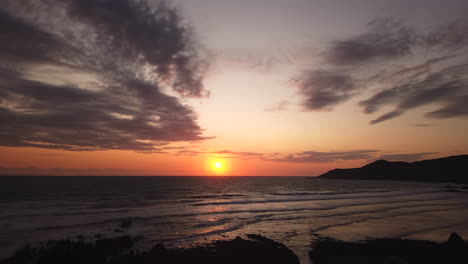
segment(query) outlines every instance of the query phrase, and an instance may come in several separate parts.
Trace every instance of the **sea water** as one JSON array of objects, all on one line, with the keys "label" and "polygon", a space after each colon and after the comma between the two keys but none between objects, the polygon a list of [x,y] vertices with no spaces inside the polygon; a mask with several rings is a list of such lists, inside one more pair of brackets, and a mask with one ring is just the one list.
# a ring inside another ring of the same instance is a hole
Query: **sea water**
[{"label": "sea water", "polygon": [[[145,248],[160,242],[169,247],[187,247],[206,243],[216,240],[230,239],[250,233],[260,234],[285,244],[299,256],[302,263],[308,263],[307,254],[314,240],[321,236],[351,241],[374,237],[406,238],[445,241],[451,231],[456,231],[463,237],[468,238],[468,191],[454,184],[444,183],[430,183],[317,179],[312,177],[103,177],[65,177],[12,176],[0,178],[0,259],[7,257],[17,248],[27,243],[52,239],[71,239],[81,236],[88,238],[96,236],[115,236],[125,234],[144,237],[137,247]],[[131,228],[118,227],[123,220],[132,220]]]}]

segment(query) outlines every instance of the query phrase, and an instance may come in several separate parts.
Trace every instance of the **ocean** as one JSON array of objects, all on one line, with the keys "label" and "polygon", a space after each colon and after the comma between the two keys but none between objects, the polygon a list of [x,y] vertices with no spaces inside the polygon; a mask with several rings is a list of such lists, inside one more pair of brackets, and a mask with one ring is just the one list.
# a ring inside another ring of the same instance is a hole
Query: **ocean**
[{"label": "ocean", "polygon": [[[115,236],[126,234],[145,237],[137,246],[145,248],[160,242],[170,247],[188,247],[216,240],[230,239],[250,233],[256,233],[283,243],[295,252],[303,263],[309,263],[307,254],[314,240],[321,236],[351,241],[374,237],[406,238],[445,241],[453,230],[468,239],[468,191],[460,185],[445,183],[431,183],[318,179],[311,177],[75,177],[11,176],[0,178],[0,259],[7,257],[17,248],[29,243],[54,239],[75,238],[79,235],[89,239],[98,236]],[[131,228],[118,227],[125,220],[132,220]]]}]

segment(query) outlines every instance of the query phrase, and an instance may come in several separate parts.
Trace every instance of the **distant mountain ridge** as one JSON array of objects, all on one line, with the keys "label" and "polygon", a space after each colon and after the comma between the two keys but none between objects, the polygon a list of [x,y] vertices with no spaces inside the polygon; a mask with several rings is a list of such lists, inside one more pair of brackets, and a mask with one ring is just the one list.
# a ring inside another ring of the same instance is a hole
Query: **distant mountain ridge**
[{"label": "distant mountain ridge", "polygon": [[319,176],[320,178],[335,179],[349,179],[372,180],[386,180],[409,181],[451,182],[464,183],[468,183],[468,155],[459,155],[435,159],[412,162],[404,162],[402,161],[392,162],[384,160],[378,160],[359,168],[341,169],[335,169]]}]

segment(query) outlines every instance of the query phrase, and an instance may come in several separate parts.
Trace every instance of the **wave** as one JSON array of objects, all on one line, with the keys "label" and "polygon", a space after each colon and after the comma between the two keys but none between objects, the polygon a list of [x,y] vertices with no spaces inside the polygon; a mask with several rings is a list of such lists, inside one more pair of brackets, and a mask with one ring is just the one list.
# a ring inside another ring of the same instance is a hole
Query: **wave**
[{"label": "wave", "polygon": [[162,204],[165,205],[175,204],[188,203],[192,203],[201,202],[204,200],[200,199],[178,199],[174,200],[157,200],[153,201],[151,200],[136,202],[123,200],[125,201],[119,201],[111,203],[104,203],[96,204],[89,206],[92,208],[121,208],[122,206],[126,206],[134,208],[137,207],[144,207],[158,205]]},{"label": "wave", "polygon": [[[225,227],[212,230],[189,235],[185,235],[152,241],[155,242],[175,242],[180,243],[181,240],[189,241],[195,239],[212,235],[219,235],[225,233],[236,231],[246,225],[249,225],[265,221],[264,219],[255,218],[257,219],[252,219],[246,222],[228,227]],[[455,209],[448,209],[424,210],[415,211],[408,213],[402,213],[385,216],[370,217],[347,222],[319,227],[310,231],[310,233],[314,233],[318,232],[335,227],[349,225],[355,223],[378,219],[394,217],[410,215],[420,213],[436,212],[447,211],[454,211],[459,210],[459,208]],[[411,232],[411,234],[421,232],[425,232],[435,230],[442,228],[446,228],[468,223],[468,221],[458,223],[432,229],[419,230],[415,232]],[[298,234],[292,231],[291,237]],[[283,219],[273,219],[273,221],[280,221]],[[289,218],[283,220],[297,219],[295,218]]]},{"label": "wave", "polygon": [[[468,208],[468,204],[464,203],[445,203],[435,204],[434,201],[429,201],[426,199],[422,199],[418,200],[398,201],[387,202],[371,203],[351,204],[344,206],[341,205],[317,208],[292,208],[270,209],[248,210],[233,210],[218,212],[206,212],[173,214],[150,216],[142,216],[132,217],[131,219],[135,221],[157,219],[200,216],[205,215],[227,214],[254,213],[269,213],[264,215],[264,217],[270,217],[279,213],[315,211],[326,211],[341,208],[368,205],[400,204],[406,202],[426,202],[431,204],[421,204],[404,206],[404,205],[395,206],[392,208],[386,208],[387,210],[417,207],[428,206],[464,206]],[[80,224],[66,225],[42,227],[35,230],[57,229],[62,228],[71,228],[96,225],[98,224],[113,223],[119,223],[124,220],[128,220],[128,217],[124,218],[117,218],[101,221],[92,222]],[[320,216],[314,215],[298,218],[291,218],[289,220],[316,217],[325,217],[342,216],[358,214],[371,213],[367,211],[362,211],[360,212],[353,212],[348,214],[342,213],[334,215],[328,215]],[[287,218],[283,219],[277,219],[280,220],[288,220]],[[251,220],[257,222],[257,220]],[[385,210],[380,211],[384,212]]]},{"label": "wave", "polygon": [[[370,217],[356,220],[346,222],[322,226],[311,230],[310,231],[311,234],[335,227],[344,226],[353,224],[367,221],[372,220],[382,219],[395,217],[404,216],[422,213],[437,212],[457,211],[461,209],[459,208],[455,209],[448,209],[426,210],[414,211],[412,212],[395,214],[391,215]],[[414,233],[418,233],[416,232],[408,232],[405,236],[409,236],[407,235]],[[466,206],[465,209],[467,209]],[[465,222],[468,223],[468,221]]]},{"label": "wave", "polygon": [[[256,217],[264,218],[260,221],[264,222],[273,221],[286,221],[306,219],[314,218],[312,219],[323,218],[329,218],[340,217],[353,216],[365,214],[374,214],[390,212],[394,210],[401,209],[408,209],[422,207],[437,207],[443,206],[460,207],[456,210],[463,209],[468,209],[468,205],[465,203],[450,203],[446,204],[439,204],[419,205],[399,206],[389,207],[378,210],[371,210],[355,212],[355,211],[351,212],[331,214],[317,215],[288,216],[286,217],[275,217],[267,219],[263,217],[277,216],[275,214],[256,216]],[[448,211],[455,210],[452,208],[450,209],[432,209],[418,210],[405,213],[409,215],[416,213],[435,212],[444,211]],[[392,215],[384,217],[392,217]],[[355,221],[347,223],[354,223]]]},{"label": "wave", "polygon": [[468,224],[468,221],[466,220],[464,221],[463,221],[446,225],[439,226],[428,228],[418,230],[414,231],[406,232],[404,233],[399,235],[398,238],[403,238],[416,234],[429,232],[438,230],[443,229],[445,229]]},{"label": "wave", "polygon": [[215,220],[213,221],[209,221],[194,225],[195,228],[211,227],[225,224],[232,220],[233,219],[228,218],[224,218],[224,219]]},{"label": "wave", "polygon": [[121,209],[117,210],[95,211],[68,212],[62,212],[64,213],[53,212],[36,213],[28,214],[17,214],[5,215],[0,217],[0,220],[12,219],[16,218],[29,217],[52,216],[74,216],[95,215],[103,215],[107,214],[124,213],[128,213],[132,210],[130,209]]},{"label": "wave", "polygon": [[427,191],[411,192],[406,193],[404,192],[399,192],[391,191],[392,195],[367,195],[361,196],[360,194],[362,193],[352,193],[358,195],[359,194],[360,196],[348,196],[324,197],[319,196],[298,198],[294,199],[278,199],[272,198],[274,199],[254,200],[239,200],[219,201],[196,203],[190,204],[193,206],[221,205],[251,204],[269,203],[290,202],[314,201],[331,200],[356,199],[381,198],[387,198],[398,197],[419,195],[426,194],[433,194],[434,192],[432,189],[431,191],[425,190]]},{"label": "wave", "polygon": [[[205,195],[191,196],[192,199],[183,199],[159,201],[153,201],[146,203],[149,206],[135,207],[131,207],[127,206],[124,208],[121,207],[114,210],[89,210],[60,212],[46,211],[38,213],[14,214],[0,216],[0,220],[6,220],[18,218],[29,217],[54,216],[60,216],[64,217],[69,216],[102,215],[124,213],[129,213],[141,209],[148,209],[156,205],[164,204],[168,207],[178,204],[189,204],[192,206],[228,205],[264,204],[271,203],[301,202],[314,201],[321,201],[340,200],[351,199],[356,200],[374,198],[383,198],[402,197],[427,194],[433,194],[434,190],[425,190],[423,191],[407,193],[399,191],[385,191],[384,193],[372,191],[362,192],[342,192],[338,195],[332,195],[332,193],[324,194],[318,194],[316,193],[312,195],[308,193],[284,193],[279,195],[296,197],[297,196],[303,196],[296,198],[288,198],[280,199],[276,198],[261,200],[250,200],[246,199],[238,200],[226,200],[201,202],[204,200],[196,199],[194,197],[203,197],[207,199],[221,197],[240,197],[244,195],[239,194]],[[94,209],[103,208],[113,208],[102,205],[93,205],[89,207]],[[377,195],[369,195],[369,194],[379,193]],[[442,190],[438,190],[442,193],[446,193]],[[405,200],[400,202],[405,202]],[[227,212],[219,212],[223,213]]]},{"label": "wave", "polygon": [[368,193],[380,193],[389,192],[393,192],[396,190],[389,190],[383,189],[381,190],[370,190],[350,191],[330,191],[316,192],[318,191],[312,192],[280,192],[270,193],[270,195],[279,196],[293,196],[314,195],[336,195],[347,194]]},{"label": "wave", "polygon": [[187,196],[187,198],[203,199],[216,198],[222,198],[237,197],[241,197],[245,195],[239,194],[210,194],[208,195],[195,195]]},{"label": "wave", "polygon": [[244,226],[244,224],[239,224],[228,227],[226,227],[198,233],[188,235],[184,235],[180,236],[167,238],[163,239],[153,240],[149,240],[149,242],[154,243],[166,243],[170,245],[169,243],[174,242],[176,242],[179,246],[181,240],[191,240],[212,235],[219,235],[224,233],[236,231]]}]

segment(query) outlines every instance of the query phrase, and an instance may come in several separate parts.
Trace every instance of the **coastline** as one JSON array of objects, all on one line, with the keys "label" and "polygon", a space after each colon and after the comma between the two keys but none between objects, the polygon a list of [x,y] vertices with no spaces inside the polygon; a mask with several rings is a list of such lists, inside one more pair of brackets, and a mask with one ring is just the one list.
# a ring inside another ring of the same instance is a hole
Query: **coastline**
[{"label": "coastline", "polygon": [[[167,248],[162,244],[156,244],[148,250],[143,250],[136,248],[136,243],[144,238],[125,235],[109,238],[98,238],[93,241],[88,240],[84,237],[80,237],[75,240],[51,240],[33,245],[28,244],[18,250],[10,257],[0,262],[2,264],[20,264],[61,263],[82,264],[105,263],[114,264],[179,263],[230,263],[256,264],[261,263],[296,264],[300,263],[296,254],[283,244],[257,234],[246,234],[244,238],[238,237],[231,240],[216,241],[194,247],[184,248]],[[442,243],[424,240],[419,240],[384,238],[371,238],[356,242],[346,242],[327,237],[319,237],[311,243],[311,249],[309,253],[310,262],[315,264],[392,263],[432,264],[439,263],[465,263],[468,259],[468,243],[456,233],[451,233],[447,241]]]}]

